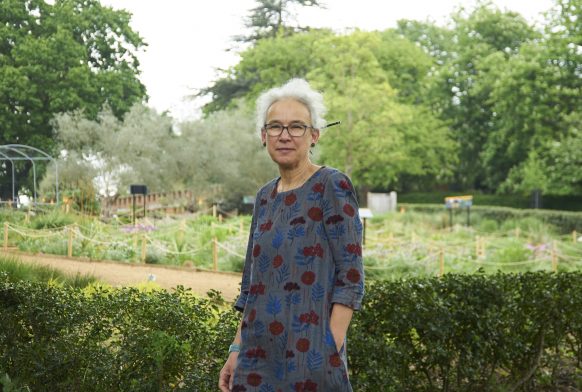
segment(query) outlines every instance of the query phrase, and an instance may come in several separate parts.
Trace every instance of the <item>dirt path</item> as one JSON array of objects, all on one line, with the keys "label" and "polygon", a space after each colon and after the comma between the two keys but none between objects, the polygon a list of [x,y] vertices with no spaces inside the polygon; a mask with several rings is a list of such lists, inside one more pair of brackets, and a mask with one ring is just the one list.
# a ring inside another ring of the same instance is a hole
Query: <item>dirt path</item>
[{"label": "dirt path", "polygon": [[80,273],[81,275],[90,274],[102,281],[117,287],[134,285],[148,281],[148,278],[154,279],[155,283],[166,289],[170,289],[180,285],[191,288],[197,294],[204,295],[211,289],[219,290],[227,300],[234,300],[238,295],[241,275],[236,273],[197,271],[193,269],[145,264],[129,264],[107,261],[88,261],[51,255],[35,255],[12,251],[6,252],[0,251],[2,255],[14,256],[24,262],[48,266],[58,269],[68,274],[73,275]]}]

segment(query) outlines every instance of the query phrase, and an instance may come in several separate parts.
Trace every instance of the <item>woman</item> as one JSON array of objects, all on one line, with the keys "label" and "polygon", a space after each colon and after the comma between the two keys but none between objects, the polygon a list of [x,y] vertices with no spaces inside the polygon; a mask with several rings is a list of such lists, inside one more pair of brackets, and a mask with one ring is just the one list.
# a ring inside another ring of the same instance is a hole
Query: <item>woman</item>
[{"label": "woman", "polygon": [[362,230],[355,193],[349,178],[338,170],[313,164],[309,158],[310,147],[315,147],[325,123],[322,117],[325,112],[322,95],[311,89],[306,80],[294,79],[282,86],[263,93],[257,101],[257,124],[263,143],[273,161],[278,165],[280,176],[263,186],[257,193],[243,274],[240,296],[234,307],[244,314],[229,352],[229,357],[220,373],[219,386],[222,391],[352,391],[347,375],[346,334],[354,310],[359,310],[364,292],[361,240]]}]

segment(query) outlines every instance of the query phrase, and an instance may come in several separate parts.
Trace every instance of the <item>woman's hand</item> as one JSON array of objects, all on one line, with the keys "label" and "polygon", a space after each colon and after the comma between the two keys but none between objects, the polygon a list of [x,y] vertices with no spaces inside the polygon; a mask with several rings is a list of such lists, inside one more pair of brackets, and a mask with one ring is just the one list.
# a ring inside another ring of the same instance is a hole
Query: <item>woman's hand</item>
[{"label": "woman's hand", "polygon": [[221,392],[229,392],[232,390],[234,378],[233,377],[239,352],[231,352],[225,364],[220,372],[219,378],[219,382],[218,386],[219,386]]}]

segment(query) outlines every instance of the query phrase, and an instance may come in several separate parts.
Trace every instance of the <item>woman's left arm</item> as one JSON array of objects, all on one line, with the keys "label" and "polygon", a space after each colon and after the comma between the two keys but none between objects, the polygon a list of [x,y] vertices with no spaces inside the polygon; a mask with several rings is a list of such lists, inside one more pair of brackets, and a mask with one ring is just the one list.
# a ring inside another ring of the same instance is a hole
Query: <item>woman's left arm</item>
[{"label": "woman's left arm", "polygon": [[354,311],[360,309],[364,291],[364,274],[362,256],[362,234],[363,228],[359,216],[359,210],[354,188],[348,177],[340,172],[332,173],[325,185],[324,198],[324,217],[323,221],[330,249],[332,253],[335,268],[334,275],[334,284],[332,298],[332,306],[330,321],[330,328],[339,351],[345,338]]}]

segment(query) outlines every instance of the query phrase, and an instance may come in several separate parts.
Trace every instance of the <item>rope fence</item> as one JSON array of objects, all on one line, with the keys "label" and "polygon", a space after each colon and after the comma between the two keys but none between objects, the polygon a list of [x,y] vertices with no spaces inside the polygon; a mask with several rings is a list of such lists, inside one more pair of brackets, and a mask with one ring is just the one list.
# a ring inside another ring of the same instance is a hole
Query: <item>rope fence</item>
[{"label": "rope fence", "polygon": [[[466,240],[436,240],[424,238],[413,231],[397,238],[393,232],[385,228],[367,234],[367,244],[365,247],[364,264],[367,256],[384,262],[380,265],[366,265],[365,269],[389,271],[400,266],[424,268],[428,268],[432,265],[438,267],[438,275],[444,275],[447,264],[453,266],[459,260],[476,265],[503,267],[531,265],[546,265],[556,272],[560,263],[571,265],[582,265],[582,247],[575,231],[570,235],[561,237],[561,241],[554,240],[530,248],[533,258],[524,260],[505,262],[496,262],[487,258],[504,249],[498,240],[508,240],[508,237],[496,235],[484,235],[475,231],[473,237]],[[149,252],[155,250],[163,254],[178,257],[194,257],[211,248],[213,270],[218,271],[219,257],[234,257],[241,260],[245,259],[244,251],[248,237],[247,228],[241,219],[238,224],[226,222],[211,223],[211,240],[195,248],[189,247],[192,238],[196,238],[204,231],[187,227],[186,221],[181,221],[178,227],[169,227],[155,228],[156,235],[170,238],[166,241],[153,237],[153,231],[133,232],[121,233],[121,237],[98,232],[85,233],[77,224],[48,229],[33,229],[4,222],[3,250],[8,251],[11,232],[24,239],[28,238],[38,240],[58,237],[67,242],[67,257],[72,257],[76,242],[82,241],[85,248],[89,243],[101,247],[119,248],[133,250],[140,262],[145,263]],[[219,229],[232,234],[223,242],[219,241],[216,234]],[[514,229],[512,237],[519,238],[530,234]],[[213,213],[219,213],[214,208]]]}]

